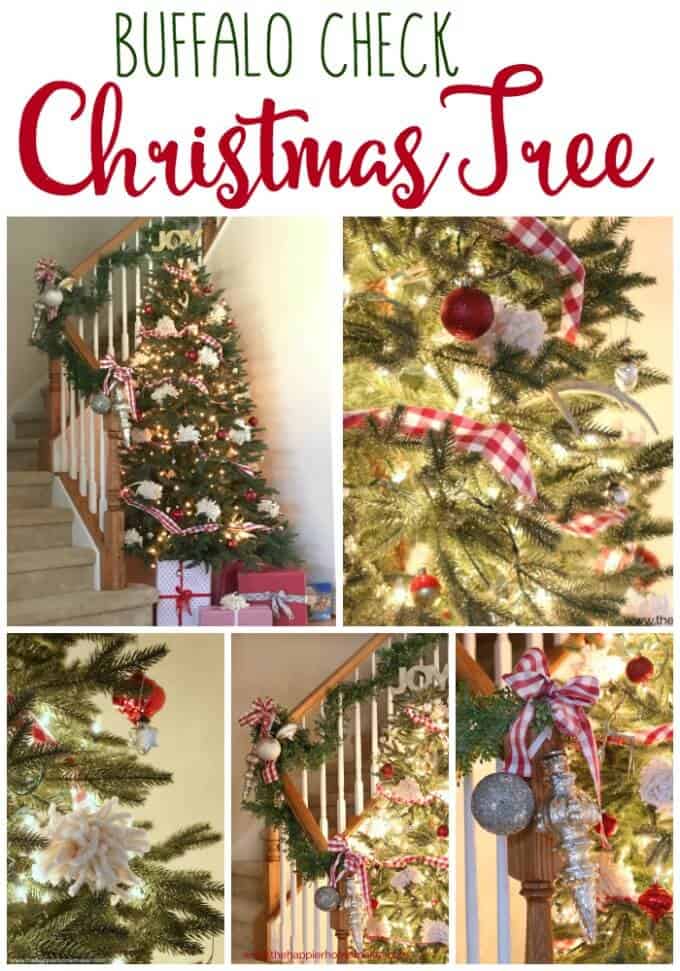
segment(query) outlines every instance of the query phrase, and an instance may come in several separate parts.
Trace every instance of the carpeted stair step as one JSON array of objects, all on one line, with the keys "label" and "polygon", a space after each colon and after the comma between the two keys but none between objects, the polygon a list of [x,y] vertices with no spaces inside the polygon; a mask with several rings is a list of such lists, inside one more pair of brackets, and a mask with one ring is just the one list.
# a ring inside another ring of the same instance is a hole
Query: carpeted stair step
[{"label": "carpeted stair step", "polygon": [[93,590],[93,567],[95,560],[95,552],[89,548],[68,546],[42,550],[12,553],[8,557],[8,600],[13,601],[40,598],[45,595],[61,595],[86,590]]},{"label": "carpeted stair step", "polygon": [[51,472],[45,471],[8,471],[8,509],[49,506],[51,502],[52,484],[53,476]]},{"label": "carpeted stair step", "polygon": [[71,509],[58,507],[29,507],[8,510],[8,552],[12,553],[57,547],[66,547],[71,543],[73,516]]},{"label": "carpeted stair step", "polygon": [[28,438],[39,439],[43,432],[45,425],[45,419],[44,414],[37,412],[21,412],[13,415],[12,418],[14,425],[17,439],[24,439]]},{"label": "carpeted stair step", "polygon": [[82,591],[68,594],[54,595],[52,589],[48,587],[49,595],[13,601],[8,604],[8,624],[15,626],[75,626],[87,628],[110,626],[151,626],[153,622],[153,607],[157,599],[157,591],[151,587],[139,584],[116,591]]},{"label": "carpeted stair step", "polygon": [[38,440],[34,438],[20,438],[8,443],[8,471],[34,470],[37,468],[38,454]]}]

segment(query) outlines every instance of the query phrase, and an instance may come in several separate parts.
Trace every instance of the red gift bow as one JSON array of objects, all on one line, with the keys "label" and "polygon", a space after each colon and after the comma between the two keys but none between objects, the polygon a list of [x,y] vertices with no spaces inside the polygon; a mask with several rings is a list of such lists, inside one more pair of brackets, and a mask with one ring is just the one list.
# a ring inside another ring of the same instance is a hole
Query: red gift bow
[{"label": "red gift bow", "polygon": [[562,300],[562,313],[561,336],[570,343],[575,343],[581,321],[585,290],[585,267],[568,245],[551,229],[544,223],[535,217],[507,217],[502,220],[509,230],[506,242],[510,245],[540,257],[556,265],[561,276],[571,275],[575,278],[565,291]]},{"label": "red gift bow", "polygon": [[121,383],[124,387],[129,406],[132,419],[136,421],[138,416],[132,373],[132,369],[118,364],[113,356],[109,354],[100,360],[100,369],[106,369],[107,371],[102,387],[102,391],[107,395],[110,391],[115,383]]},{"label": "red gift bow", "polygon": [[[259,726],[259,738],[271,737],[271,728],[276,716],[275,706],[272,697],[256,698],[252,703],[250,710],[244,715],[239,718],[239,726]],[[265,761],[262,771],[263,780],[267,785],[279,779],[275,761]]]},{"label": "red gift bow", "polygon": [[[481,453],[498,474],[519,492],[534,502],[537,493],[527,448],[523,440],[510,424],[502,422],[487,425],[459,414],[426,407],[408,406],[402,411],[400,433],[410,438],[422,438],[430,431],[440,431],[449,423],[454,436],[455,444],[464,451]],[[344,413],[343,428],[350,429],[363,425],[368,417],[372,417],[384,426],[392,419],[393,409],[385,408]]]},{"label": "red gift bow", "polygon": [[592,727],[584,709],[591,706],[599,698],[599,682],[597,678],[585,675],[576,677],[563,684],[555,683],[550,677],[545,654],[540,648],[532,648],[524,653],[511,673],[502,678],[525,703],[522,710],[511,726],[509,735],[510,751],[504,766],[506,772],[528,777],[532,774],[531,760],[541,746],[552,734],[552,728],[544,729],[529,746],[527,736],[535,711],[535,701],[541,698],[548,700],[555,726],[564,734],[575,738],[588,765],[593,781],[598,803],[601,804],[600,766]]},{"label": "red gift bow", "polygon": [[191,604],[192,598],[205,597],[211,598],[211,593],[195,593],[190,589],[184,587],[184,564],[180,562],[178,569],[179,581],[174,594],[159,594],[158,599],[171,599],[175,600],[178,623],[179,626],[183,626],[183,613],[191,614]]},{"label": "red gift bow", "polygon": [[360,878],[362,893],[366,906],[370,911],[370,891],[366,861],[364,857],[351,849],[347,840],[343,835],[336,835],[329,840],[328,845],[329,852],[337,854],[330,870],[330,886],[335,887],[344,876],[351,874],[357,874]]}]

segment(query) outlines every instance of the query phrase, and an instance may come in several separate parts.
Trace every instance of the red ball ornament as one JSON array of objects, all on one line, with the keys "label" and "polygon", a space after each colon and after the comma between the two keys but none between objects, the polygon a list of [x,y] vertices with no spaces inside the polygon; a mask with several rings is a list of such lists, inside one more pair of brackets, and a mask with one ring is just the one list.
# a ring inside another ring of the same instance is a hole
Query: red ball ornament
[{"label": "red ball ornament", "polygon": [[185,358],[190,361],[195,362],[198,360],[198,353],[195,349],[190,349],[185,352]]},{"label": "red ball ornament", "polygon": [[[634,551],[634,561],[635,565],[648,568],[652,570],[658,570],[661,566],[660,561],[657,556],[645,547],[638,545]],[[633,586],[639,591],[647,590],[656,580],[642,577],[638,577],[633,582]]]},{"label": "red ball ornament", "polygon": [[597,833],[607,838],[615,834],[618,828],[618,821],[616,817],[604,811],[601,816],[601,821],[594,827]]},{"label": "red ball ornament", "polygon": [[253,489],[247,489],[244,495],[245,500],[249,502],[254,502],[257,498],[257,492]]},{"label": "red ball ornament", "polygon": [[219,428],[216,433],[216,437],[220,440],[224,440],[228,439],[229,434],[228,430],[223,428]]},{"label": "red ball ornament", "polygon": [[238,547],[238,542],[237,540],[232,538],[227,541],[227,544],[228,548],[234,549]]},{"label": "red ball ornament", "polygon": [[654,674],[654,665],[650,658],[640,655],[628,662],[626,666],[626,676],[633,684],[640,684],[646,682],[652,678]]},{"label": "red ball ornament", "polygon": [[379,901],[376,897],[372,897],[371,896],[370,901],[371,910],[374,911],[379,907]]},{"label": "red ball ornament", "polygon": [[153,307],[151,304],[147,303],[148,304],[144,304],[143,309],[142,307],[143,313],[147,316],[152,315],[153,313]]},{"label": "red ball ornament", "polygon": [[380,770],[380,774],[383,779],[388,780],[392,779],[394,776],[394,766],[388,763],[382,766]]},{"label": "red ball ornament", "polygon": [[181,521],[184,517],[185,513],[183,508],[177,507],[171,510],[170,514],[173,520],[177,522]]},{"label": "red ball ornament", "polygon": [[427,573],[425,569],[421,568],[418,573],[410,582],[409,589],[413,597],[417,602],[424,603],[428,603],[436,597],[440,590],[440,583],[437,578]]},{"label": "red ball ornament", "polygon": [[437,827],[436,834],[438,838],[448,838],[449,834],[449,828],[447,824],[442,824]]},{"label": "red ball ornament", "polygon": [[130,687],[123,693],[113,696],[113,704],[133,725],[138,723],[141,719],[147,720],[163,708],[166,698],[165,693],[162,687],[140,671],[132,675],[129,681]]},{"label": "red ball ornament", "polygon": [[443,300],[440,311],[440,316],[444,327],[455,338],[462,341],[472,341],[476,340],[489,330],[493,322],[494,316],[493,304],[489,295],[477,288],[463,286],[452,290]]},{"label": "red ball ornament", "polygon": [[656,882],[647,888],[638,898],[638,906],[656,923],[673,909],[673,896]]},{"label": "red ball ornament", "polygon": [[247,421],[249,426],[252,427],[257,427],[258,423],[258,420],[256,416],[250,416]]},{"label": "red ball ornament", "polygon": [[203,294],[208,295],[212,293],[213,289],[212,285],[209,284],[204,286],[203,285],[202,290]]}]

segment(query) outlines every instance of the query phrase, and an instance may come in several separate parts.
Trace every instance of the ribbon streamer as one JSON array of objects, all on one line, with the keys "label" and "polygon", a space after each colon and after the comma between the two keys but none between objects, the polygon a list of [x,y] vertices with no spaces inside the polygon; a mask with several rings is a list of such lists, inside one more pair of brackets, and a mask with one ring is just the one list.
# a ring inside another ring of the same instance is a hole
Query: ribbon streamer
[{"label": "ribbon streamer", "polygon": [[143,512],[159,522],[169,534],[177,536],[193,535],[218,531],[222,526],[218,523],[207,523],[194,526],[183,529],[163,511],[147,505],[134,498],[128,488],[123,488],[120,493],[121,497],[126,504]]},{"label": "ribbon streamer", "polygon": [[351,849],[346,838],[341,835],[336,835],[328,841],[328,851],[337,854],[330,870],[330,886],[335,887],[345,875],[355,874],[359,876],[363,898],[367,908],[370,912],[370,891],[366,859],[360,854]]},{"label": "ribbon streamer", "polygon": [[575,514],[567,523],[557,523],[558,528],[563,532],[580,537],[593,537],[614,525],[621,525],[627,518],[630,512],[626,509],[619,509],[615,510],[604,510],[594,513],[582,512]]},{"label": "ribbon streamer", "polygon": [[410,706],[404,706],[404,712],[414,724],[424,727],[430,734],[446,734],[446,729],[439,726],[428,716],[419,711],[415,708]]},{"label": "ribbon streamer", "polygon": [[434,794],[417,798],[408,798],[395,795],[394,789],[385,789],[379,782],[376,789],[376,794],[396,804],[409,806],[413,805],[426,806],[438,801],[444,802],[441,796]]},{"label": "ribbon streamer", "polygon": [[445,856],[425,855],[411,854],[396,857],[382,861],[371,861],[371,865],[375,864],[388,869],[400,869],[412,863],[428,865],[440,869],[449,869],[449,858]]},{"label": "ribbon streamer", "polygon": [[130,410],[130,413],[133,420],[138,420],[138,415],[134,387],[133,375],[132,369],[118,364],[112,355],[106,355],[100,362],[100,369],[107,370],[102,387],[102,391],[106,394],[110,393],[116,383],[120,383],[124,387]]},{"label": "ribbon streamer", "polygon": [[272,613],[277,619],[282,613],[289,620],[294,619],[294,614],[289,605],[290,603],[298,604],[302,604],[306,603],[306,595],[290,594],[283,590],[276,592],[269,591],[248,593],[245,595],[248,601],[254,603],[271,601]]},{"label": "ribbon streamer", "polygon": [[506,772],[528,777],[532,775],[532,759],[543,743],[552,736],[552,728],[545,728],[529,745],[528,734],[535,712],[535,702],[543,697],[548,701],[555,726],[565,735],[574,737],[580,748],[591,773],[598,802],[601,805],[600,765],[597,755],[597,747],[591,724],[584,710],[596,702],[599,696],[599,683],[596,677],[585,675],[575,677],[563,685],[550,679],[545,653],[539,648],[532,648],[523,654],[510,675],[504,675],[503,680],[525,703],[520,713],[511,726],[509,734],[509,753],[504,766]]},{"label": "ribbon streamer", "polygon": [[[426,407],[406,406],[401,415],[400,433],[409,438],[423,438],[430,431],[440,431],[449,423],[456,446],[467,452],[480,452],[495,471],[520,493],[535,501],[537,493],[527,448],[523,440],[510,424],[503,422],[487,425],[459,414]],[[365,410],[345,413],[342,424],[345,429],[361,427],[370,416],[383,427],[392,420],[393,408]]]}]

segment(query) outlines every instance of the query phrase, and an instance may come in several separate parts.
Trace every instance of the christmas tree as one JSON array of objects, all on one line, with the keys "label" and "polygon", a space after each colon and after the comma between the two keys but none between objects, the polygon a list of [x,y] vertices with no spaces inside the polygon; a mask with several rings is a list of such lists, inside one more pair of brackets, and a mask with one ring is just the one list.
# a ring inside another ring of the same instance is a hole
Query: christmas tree
[{"label": "christmas tree", "polygon": [[395,699],[395,714],[380,753],[381,768],[377,802],[352,838],[352,844],[374,864],[371,869],[372,913],[365,928],[366,946],[361,960],[370,963],[447,963],[448,957],[448,715],[446,691],[431,688],[404,694]]},{"label": "christmas tree", "polygon": [[[601,682],[600,702],[589,712],[601,749],[603,815],[601,829],[608,843],[597,853],[600,870],[598,893],[598,938],[593,946],[582,941],[571,900],[567,892],[559,892],[554,909],[556,953],[565,962],[593,964],[608,963],[670,963],[673,959],[672,919],[673,799],[672,732],[672,635],[645,634],[609,637],[604,647],[591,646],[580,649],[559,674],[594,674]],[[593,789],[583,759],[571,759],[583,790]]]},{"label": "christmas tree", "polygon": [[614,402],[654,426],[632,393],[665,382],[666,377],[646,364],[647,354],[626,335],[613,340],[609,322],[641,319],[630,293],[655,281],[630,269],[632,243],[623,236],[624,219],[592,219],[581,236],[570,238],[570,222],[479,218],[354,218],[345,221],[346,304],[345,311],[345,617],[351,624],[570,624],[613,623],[650,609],[650,585],[670,572],[644,544],[672,532],[672,522],[654,515],[654,493],[672,462],[672,440],[631,441],[630,430],[608,411]]},{"label": "christmas tree", "polygon": [[[155,954],[190,957],[202,954],[205,945],[223,932],[222,887],[207,871],[176,868],[176,861],[188,851],[213,844],[222,838],[205,823],[191,823],[162,842],[152,842],[151,825],[121,807],[141,808],[152,787],[171,784],[173,776],[154,767],[136,752],[146,750],[150,741],[150,716],[163,702],[163,690],[144,673],[168,653],[164,644],[140,649],[130,635],[13,634],[8,637],[8,743],[7,766],[8,816],[8,960],[12,963],[150,963]],[[99,695],[109,695],[137,726],[137,751],[125,739],[97,729]],[[92,651],[84,661],[70,658],[69,649],[83,638],[92,643]]]},{"label": "christmas tree", "polygon": [[238,560],[249,566],[286,564],[293,559],[291,530],[280,511],[274,490],[267,486],[259,467],[265,450],[250,394],[238,333],[227,304],[211,284],[206,269],[178,249],[171,258],[156,265],[143,297],[141,341],[132,360],[138,410],[129,448],[123,452],[124,494],[128,507],[125,549],[152,563],[159,559],[199,562],[214,567]]}]

